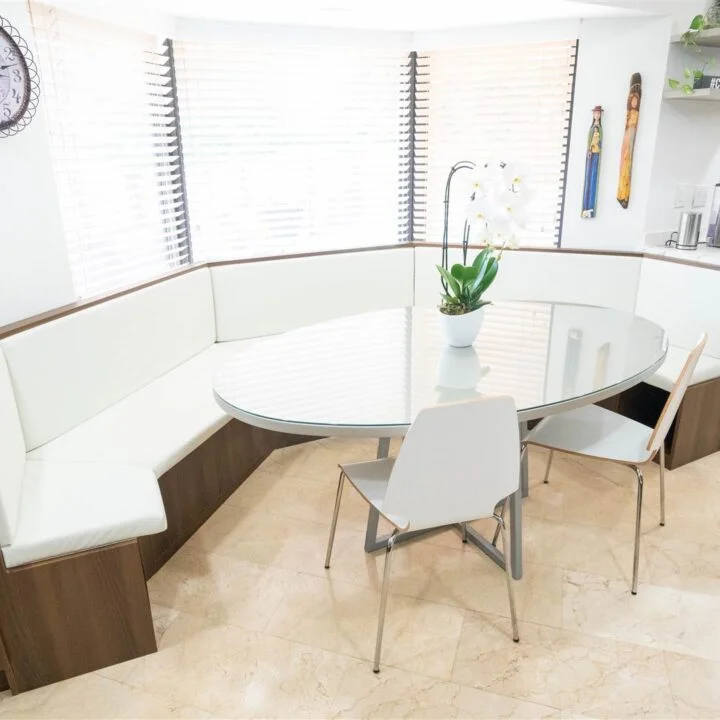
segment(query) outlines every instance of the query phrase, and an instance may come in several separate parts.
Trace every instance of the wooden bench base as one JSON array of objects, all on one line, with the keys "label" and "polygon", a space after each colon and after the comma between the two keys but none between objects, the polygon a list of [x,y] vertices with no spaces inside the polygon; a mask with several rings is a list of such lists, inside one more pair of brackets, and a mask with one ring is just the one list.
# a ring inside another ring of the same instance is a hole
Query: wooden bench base
[{"label": "wooden bench base", "polygon": [[[666,440],[666,467],[671,470],[711,454],[720,450],[720,377],[689,386]],[[668,396],[668,392],[645,383],[640,384],[600,404],[619,413],[652,427],[657,421]]]},{"label": "wooden bench base", "polygon": [[7,685],[15,694],[157,651],[146,581],[155,573],[242,483],[273,450],[312,439],[266,431],[232,420],[159,479],[169,526],[164,533],[89,551],[9,569],[0,561],[0,671],[4,672]]}]

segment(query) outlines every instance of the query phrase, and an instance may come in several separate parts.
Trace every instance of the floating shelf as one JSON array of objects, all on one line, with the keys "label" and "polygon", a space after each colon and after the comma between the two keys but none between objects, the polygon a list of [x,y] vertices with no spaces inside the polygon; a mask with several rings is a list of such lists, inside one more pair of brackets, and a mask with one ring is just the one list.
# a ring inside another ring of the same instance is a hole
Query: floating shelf
[{"label": "floating shelf", "polygon": [[669,100],[714,102],[720,102],[720,89],[697,89],[691,94],[687,94],[680,90],[666,90],[663,94],[663,98]]},{"label": "floating shelf", "polygon": [[[695,43],[700,46],[720,48],[720,28],[715,28],[702,31],[695,37]],[[682,44],[682,35],[674,35],[671,40],[674,43]]]}]

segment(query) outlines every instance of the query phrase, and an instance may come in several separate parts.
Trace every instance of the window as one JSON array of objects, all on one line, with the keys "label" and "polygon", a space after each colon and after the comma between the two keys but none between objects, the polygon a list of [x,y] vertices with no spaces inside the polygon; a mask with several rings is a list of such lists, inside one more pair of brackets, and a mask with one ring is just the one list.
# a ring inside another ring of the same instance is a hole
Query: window
[{"label": "window", "polygon": [[[575,40],[514,46],[496,45],[418,53],[414,193],[414,240],[439,242],[442,237],[444,188],[450,167],[459,160],[522,162],[528,166],[536,195],[530,209],[532,221],[519,239],[522,245],[554,246],[560,243],[560,228],[576,51]],[[450,240],[461,238],[463,201],[452,202]],[[457,175],[453,187],[455,191],[463,185]]]},{"label": "window", "polygon": [[46,111],[59,201],[75,287],[80,298],[135,284],[189,262],[170,54],[171,46],[147,34],[91,20],[53,7],[32,3],[31,8],[36,37],[43,90],[42,102]]},{"label": "window", "polygon": [[384,48],[318,46],[281,43],[269,46],[222,42],[177,42],[174,46],[189,210],[195,258],[205,260],[275,255],[336,248],[389,244],[410,239],[410,64],[408,51]]}]

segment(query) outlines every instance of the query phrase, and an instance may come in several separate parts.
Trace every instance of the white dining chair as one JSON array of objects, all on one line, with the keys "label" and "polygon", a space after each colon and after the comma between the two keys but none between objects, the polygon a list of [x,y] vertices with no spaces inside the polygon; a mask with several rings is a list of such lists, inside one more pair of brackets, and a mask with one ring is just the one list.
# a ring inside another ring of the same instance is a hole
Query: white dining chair
[{"label": "white dining chair", "polygon": [[697,344],[690,353],[672,389],[654,429],[597,405],[590,405],[546,418],[533,429],[525,439],[525,444],[543,447],[550,450],[544,481],[548,483],[553,454],[556,451],[612,462],[627,466],[636,474],[637,490],[633,573],[631,591],[633,595],[637,595],[638,583],[639,549],[644,478],[641,468],[659,455],[660,495],[660,525],[665,526],[665,440],[675,417],[707,340],[707,335],[703,333]]},{"label": "white dining chair", "polygon": [[396,459],[391,458],[341,465],[336,498],[324,567],[329,568],[345,479],[391,524],[394,528],[387,540],[373,668],[374,672],[379,672],[383,632],[390,577],[392,550],[403,533],[460,524],[464,528],[466,523],[476,519],[494,517],[501,531],[512,625],[513,641],[519,641],[509,547],[504,519],[494,511],[499,502],[517,490],[519,485],[520,457],[517,415],[513,399],[504,395],[469,401],[440,405],[420,411],[407,434]]}]

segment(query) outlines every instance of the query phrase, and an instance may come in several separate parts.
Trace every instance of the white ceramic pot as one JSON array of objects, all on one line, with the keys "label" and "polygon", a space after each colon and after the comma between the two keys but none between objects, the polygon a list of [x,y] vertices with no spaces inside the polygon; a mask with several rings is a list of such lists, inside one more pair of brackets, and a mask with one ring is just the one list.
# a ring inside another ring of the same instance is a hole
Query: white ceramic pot
[{"label": "white ceramic pot", "polygon": [[474,311],[460,315],[450,315],[440,312],[442,329],[448,344],[454,347],[468,347],[472,345],[478,335],[484,319],[484,306]]}]

